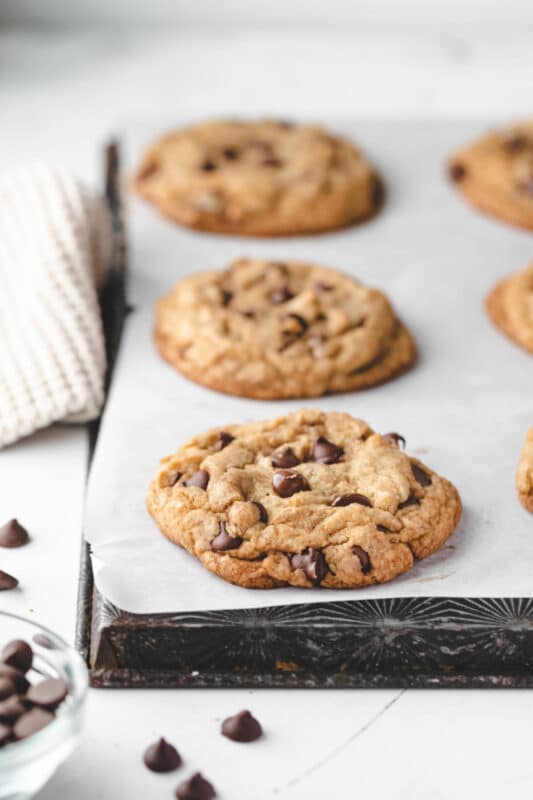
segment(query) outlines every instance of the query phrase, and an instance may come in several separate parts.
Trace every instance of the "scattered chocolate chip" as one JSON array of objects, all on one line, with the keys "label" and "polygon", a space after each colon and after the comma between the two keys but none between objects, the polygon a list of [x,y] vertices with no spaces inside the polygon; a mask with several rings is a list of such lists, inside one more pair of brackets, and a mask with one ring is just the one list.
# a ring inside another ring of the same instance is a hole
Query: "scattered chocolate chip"
[{"label": "scattered chocolate chip", "polygon": [[226,148],[224,149],[223,150],[223,154],[226,159],[232,161],[230,160],[235,160],[237,159],[239,155],[238,151],[234,148]]},{"label": "scattered chocolate chip", "polygon": [[0,570],[0,591],[4,591],[13,589],[17,587],[19,583],[18,579],[6,572]]},{"label": "scattered chocolate chip", "polygon": [[25,713],[27,709],[23,702],[23,697],[19,695],[13,694],[1,702],[0,703],[0,723],[11,724]]},{"label": "scattered chocolate chip", "polygon": [[46,634],[38,633],[33,636],[33,642],[38,645],[47,649],[55,649],[54,642]]},{"label": "scattered chocolate chip", "polygon": [[4,724],[0,724],[0,746],[8,742],[12,735],[12,730],[10,726]]},{"label": "scattered chocolate chip", "polygon": [[24,694],[29,686],[29,683],[24,674],[19,670],[5,664],[0,663],[0,678],[8,678],[15,684],[16,690],[19,694]]},{"label": "scattered chocolate chip", "polygon": [[319,293],[324,293],[332,291],[334,288],[333,286],[324,282],[319,281],[314,284],[315,291]]},{"label": "scattered chocolate chip", "polygon": [[343,495],[337,496],[333,501],[331,505],[334,507],[342,507],[347,506],[353,504],[359,504],[368,507],[372,507],[372,504],[368,497],[362,494],[356,493],[348,493]]},{"label": "scattered chocolate chip", "polygon": [[258,739],[262,734],[262,729],[260,724],[252,715],[249,711],[244,710],[231,717],[224,720],[221,727],[222,734],[233,741],[247,743]]},{"label": "scattered chocolate chip", "polygon": [[366,574],[371,571],[372,567],[369,555],[361,546],[357,545],[352,545],[352,552],[358,557],[360,561],[363,574]]},{"label": "scattered chocolate chip", "polygon": [[427,486],[431,485],[432,481],[431,477],[422,469],[417,465],[411,462],[411,467],[413,475],[415,479],[419,484],[423,486]]},{"label": "scattered chocolate chip", "polygon": [[324,437],[320,436],[315,441],[312,454],[315,461],[325,464],[337,463],[344,453],[344,449],[335,444]]},{"label": "scattered chocolate chip", "polygon": [[190,487],[194,486],[204,490],[208,487],[209,477],[210,477],[208,472],[202,469],[201,469],[196,472],[188,479],[184,482],[184,486]]},{"label": "scattered chocolate chip", "polygon": [[293,449],[286,445],[279,448],[272,453],[271,460],[272,466],[276,468],[288,468],[296,466],[301,463],[300,459],[295,455]]},{"label": "scattered chocolate chip", "polygon": [[213,785],[197,772],[189,779],[180,784],[176,790],[176,796],[177,800],[212,800],[216,795]]},{"label": "scattered chocolate chip", "polygon": [[264,166],[272,168],[278,168],[282,166],[282,163],[280,159],[273,157],[268,157],[264,159],[263,159],[261,163]]},{"label": "scattered chocolate chip", "polygon": [[391,433],[384,434],[383,437],[386,441],[397,446],[398,448],[400,441],[402,444],[402,448],[405,449],[406,441],[404,437],[399,434],[394,432],[389,432]]},{"label": "scattered chocolate chip", "polygon": [[51,678],[30,686],[26,694],[27,700],[33,704],[53,710],[64,700],[68,693],[68,684],[63,678]]},{"label": "scattered chocolate chip", "polygon": [[404,501],[398,504],[398,510],[414,505],[419,505],[420,501],[415,495],[411,495]]},{"label": "scattered chocolate chip", "polygon": [[450,177],[454,182],[458,182],[462,180],[466,175],[466,169],[461,163],[455,162],[450,165],[449,169],[449,173]]},{"label": "scattered chocolate chip", "polygon": [[294,296],[287,286],[281,286],[276,289],[272,292],[270,297],[272,304],[277,305],[282,304],[291,300]]},{"label": "scattered chocolate chip", "polygon": [[302,569],[309,580],[318,585],[328,573],[328,567],[325,559],[321,551],[314,548],[310,547],[303,550],[301,554],[296,554],[291,557],[291,565],[293,569]]},{"label": "scattered chocolate chip", "polygon": [[234,440],[234,436],[228,432],[224,431],[220,431],[217,442],[215,444],[215,449],[219,451],[223,449],[229,445]]},{"label": "scattered chocolate chip", "polygon": [[182,764],[182,760],[178,752],[174,746],[167,742],[164,738],[160,738],[159,740],[148,747],[145,752],[143,758],[144,763],[149,770],[159,773],[165,773],[173,771]]},{"label": "scattered chocolate chip", "polygon": [[183,474],[175,470],[169,470],[168,472],[163,474],[160,480],[160,484],[162,488],[170,488],[176,484],[182,475]]},{"label": "scattered chocolate chip", "polygon": [[17,693],[17,689],[14,681],[10,678],[6,676],[0,676],[0,701],[4,700],[10,696]]},{"label": "scattered chocolate chip", "polygon": [[525,136],[517,132],[510,132],[503,136],[502,143],[505,149],[511,152],[516,152],[523,149],[527,144],[527,140]]},{"label": "scattered chocolate chip", "polygon": [[256,501],[252,501],[253,505],[255,505],[259,512],[259,521],[265,524],[268,522],[268,515],[266,510],[264,506],[260,503]]},{"label": "scattered chocolate chip", "polygon": [[13,727],[13,733],[15,738],[20,740],[25,739],[41,730],[54,720],[54,714],[46,710],[39,708],[34,708],[24,714],[18,718]]},{"label": "scattered chocolate chip", "polygon": [[272,480],[272,485],[275,492],[281,497],[287,498],[301,491],[309,491],[310,487],[305,477],[300,473],[291,469],[284,469],[274,473]]},{"label": "scattered chocolate chip", "polygon": [[3,663],[20,671],[25,674],[31,668],[33,660],[33,653],[31,648],[28,643],[23,640],[13,640],[6,645],[3,649],[0,657]]},{"label": "scattered chocolate chip", "polygon": [[386,533],[389,533],[390,531],[386,526],[379,524],[377,524],[376,527],[378,531]]},{"label": "scattered chocolate chip", "polygon": [[231,291],[225,290],[221,290],[221,300],[222,304],[224,307],[228,306],[231,301],[233,297],[233,293]]},{"label": "scattered chocolate chip", "polygon": [[219,524],[219,533],[213,540],[211,543],[212,550],[216,552],[231,550],[239,547],[242,543],[242,537],[234,537],[228,532],[225,522],[221,521]]},{"label": "scattered chocolate chip", "polygon": [[201,170],[206,172],[210,172],[216,170],[216,165],[213,161],[209,160],[205,160],[202,164],[201,166]]},{"label": "scattered chocolate chip", "polygon": [[29,537],[27,530],[15,519],[10,519],[4,526],[0,527],[0,547],[13,548],[22,546],[28,543]]}]

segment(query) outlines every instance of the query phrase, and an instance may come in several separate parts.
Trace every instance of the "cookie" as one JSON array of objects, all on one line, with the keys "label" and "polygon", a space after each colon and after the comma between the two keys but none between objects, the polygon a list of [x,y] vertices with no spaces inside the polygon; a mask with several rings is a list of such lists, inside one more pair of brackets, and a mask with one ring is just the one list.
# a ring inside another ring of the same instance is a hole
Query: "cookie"
[{"label": "cookie", "polygon": [[461,500],[454,486],[417,460],[406,455],[398,446],[402,438],[396,434],[378,435],[366,423],[347,414],[304,409],[272,421],[217,427],[190,440],[165,460],[150,486],[146,506],[165,536],[197,557],[206,568],[234,584],[250,588],[272,588],[287,585],[300,587],[351,588],[389,581],[412,567],[416,559],[424,558],[438,550],[455,529],[461,514]]},{"label": "cookie", "polygon": [[494,324],[510,338],[529,352],[533,354],[533,263],[523,270],[513,273],[495,286],[487,297],[486,306],[489,315]]},{"label": "cookie", "polygon": [[207,122],[171,132],[153,144],[144,157],[135,176],[135,186],[138,193],[153,204],[165,217],[187,227],[220,233],[259,236],[273,236],[311,233],[342,227],[372,216],[380,206],[382,198],[381,182],[372,166],[351,142],[330,134],[320,127],[265,120],[252,122],[227,120]]},{"label": "cookie", "polygon": [[278,262],[240,258],[225,270],[196,273],[178,282],[168,295],[158,303],[156,311],[155,342],[162,357],[191,380],[225,393],[263,399],[320,396],[327,392],[341,392],[366,388],[382,382],[406,370],[416,359],[416,348],[411,334],[397,318],[387,298],[378,290],[365,287],[349,277],[331,269],[294,261]]},{"label": "cookie", "polygon": [[525,445],[520,456],[516,478],[516,482],[519,498],[521,502],[527,510],[533,513],[533,426],[528,432]]},{"label": "cookie", "polygon": [[528,229],[533,229],[533,119],[512,126],[500,131],[489,133],[454,154],[449,165],[449,173],[452,180],[469,202],[482,211],[514,225]]}]

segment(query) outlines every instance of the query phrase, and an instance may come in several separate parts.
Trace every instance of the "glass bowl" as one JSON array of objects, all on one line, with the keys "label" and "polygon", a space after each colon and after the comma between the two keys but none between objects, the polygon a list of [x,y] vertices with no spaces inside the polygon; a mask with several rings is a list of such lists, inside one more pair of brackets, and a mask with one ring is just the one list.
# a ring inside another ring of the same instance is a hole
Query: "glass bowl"
[{"label": "glass bowl", "polygon": [[46,783],[60,764],[67,758],[79,742],[81,732],[88,681],[87,669],[80,655],[57,635],[43,627],[16,615],[0,612],[0,650],[12,639],[23,639],[31,646],[34,654],[33,665],[27,676],[31,683],[53,677],[60,677],[67,681],[70,692],[57,710],[56,718],[46,727],[25,739],[0,748],[0,800],[25,800],[34,796]]}]

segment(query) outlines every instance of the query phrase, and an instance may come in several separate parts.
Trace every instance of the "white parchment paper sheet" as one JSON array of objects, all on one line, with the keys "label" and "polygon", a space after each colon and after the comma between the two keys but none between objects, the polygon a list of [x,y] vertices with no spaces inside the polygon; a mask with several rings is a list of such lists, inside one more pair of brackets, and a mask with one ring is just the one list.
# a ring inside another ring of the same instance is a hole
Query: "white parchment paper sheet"
[{"label": "white parchment paper sheet", "polygon": [[[443,162],[449,151],[485,127],[480,121],[345,121],[333,126],[352,136],[372,155],[390,186],[386,208],[374,222],[339,233],[274,241],[249,240],[185,232],[158,218],[152,210],[132,198],[128,215],[132,246],[129,296],[136,309],[129,317],[90,476],[85,534],[91,544],[96,586],[118,607],[138,613],[253,607],[304,602],[404,596],[519,596],[533,593],[533,521],[517,502],[514,481],[517,458],[528,426],[533,423],[533,365],[531,358],[493,329],[482,307],[487,291],[500,276],[526,265],[533,256],[533,237],[475,213],[463,203],[443,177]],[[458,530],[442,550],[390,584],[357,591],[339,591],[284,589],[258,591],[236,588],[208,572],[186,552],[164,540],[144,508],[145,491],[161,457],[175,450],[188,437],[208,427],[276,416],[303,405],[347,411],[368,421],[377,431],[398,431],[407,438],[407,450],[453,481],[459,489],[466,509]],[[276,258],[296,257],[336,267],[385,290],[419,341],[420,359],[415,369],[397,380],[365,392],[304,401],[260,402],[217,394],[185,380],[159,359],[152,344],[153,302],[180,277],[200,269],[223,266],[229,259],[248,254]],[[144,145],[165,125],[132,125],[126,136],[130,164],[135,163]]]}]

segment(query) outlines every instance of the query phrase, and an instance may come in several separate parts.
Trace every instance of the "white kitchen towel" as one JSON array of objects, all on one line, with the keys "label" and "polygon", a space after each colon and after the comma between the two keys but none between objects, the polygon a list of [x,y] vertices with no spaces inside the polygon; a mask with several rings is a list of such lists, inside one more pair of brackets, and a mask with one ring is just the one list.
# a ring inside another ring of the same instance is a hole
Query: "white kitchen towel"
[{"label": "white kitchen towel", "polygon": [[101,281],[110,250],[110,223],[103,202],[66,173],[43,164],[14,168],[0,174],[0,448],[56,421],[86,421],[96,417],[102,407],[106,364],[103,332],[97,296],[97,283]]}]

